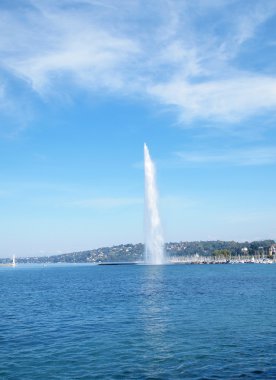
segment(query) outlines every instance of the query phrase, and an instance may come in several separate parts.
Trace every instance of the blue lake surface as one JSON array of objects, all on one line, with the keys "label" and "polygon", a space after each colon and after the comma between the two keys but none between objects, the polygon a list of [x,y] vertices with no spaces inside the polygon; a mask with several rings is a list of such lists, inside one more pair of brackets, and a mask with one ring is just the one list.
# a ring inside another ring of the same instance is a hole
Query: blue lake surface
[{"label": "blue lake surface", "polygon": [[0,269],[0,379],[167,379],[276,379],[276,265],[182,265],[160,266],[76,266],[20,266]]}]

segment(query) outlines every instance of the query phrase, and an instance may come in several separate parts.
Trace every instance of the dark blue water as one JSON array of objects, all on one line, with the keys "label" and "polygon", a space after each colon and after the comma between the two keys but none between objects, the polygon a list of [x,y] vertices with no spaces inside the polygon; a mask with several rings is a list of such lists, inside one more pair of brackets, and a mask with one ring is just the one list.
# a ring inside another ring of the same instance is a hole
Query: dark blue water
[{"label": "dark blue water", "polygon": [[0,379],[208,379],[276,379],[276,297],[276,265],[181,265],[175,266],[66,266],[0,268]]}]

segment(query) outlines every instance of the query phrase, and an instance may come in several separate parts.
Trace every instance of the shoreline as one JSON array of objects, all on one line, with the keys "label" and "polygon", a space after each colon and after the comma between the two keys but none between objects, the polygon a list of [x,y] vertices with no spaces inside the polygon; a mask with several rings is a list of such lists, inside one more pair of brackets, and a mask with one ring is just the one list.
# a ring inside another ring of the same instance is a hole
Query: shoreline
[{"label": "shoreline", "polygon": [[272,264],[276,263],[276,262],[275,258],[257,258],[253,257],[239,258],[229,258],[231,259],[221,258],[215,259],[211,257],[203,257],[199,256],[197,257],[191,257],[183,258],[185,257],[177,258],[175,257],[170,260],[171,263],[176,264],[190,264],[194,265],[195,264],[204,265],[231,264],[229,265],[240,264]]},{"label": "shoreline", "polygon": [[269,265],[276,264],[276,261],[267,259],[265,260],[252,261],[236,260],[200,260],[189,260],[170,260],[162,264],[158,265],[142,262],[143,261],[135,262],[77,262],[73,263],[67,262],[58,262],[54,263],[50,262],[40,263],[17,263],[16,265],[10,264],[0,264],[0,268],[11,268],[33,266],[49,267],[60,266],[121,266],[147,266],[186,265],[239,265],[250,264]]}]

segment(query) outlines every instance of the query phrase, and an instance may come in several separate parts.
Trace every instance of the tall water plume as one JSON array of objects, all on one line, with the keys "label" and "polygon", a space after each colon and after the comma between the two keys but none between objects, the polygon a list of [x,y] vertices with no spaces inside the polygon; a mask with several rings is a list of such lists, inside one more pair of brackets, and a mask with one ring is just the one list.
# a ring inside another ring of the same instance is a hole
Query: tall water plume
[{"label": "tall water plume", "polygon": [[145,183],[145,263],[150,264],[160,265],[165,263],[164,250],[164,241],[161,224],[158,206],[158,196],[156,184],[155,173],[155,167],[153,162],[151,159],[148,148],[146,144],[144,144],[144,161]]}]

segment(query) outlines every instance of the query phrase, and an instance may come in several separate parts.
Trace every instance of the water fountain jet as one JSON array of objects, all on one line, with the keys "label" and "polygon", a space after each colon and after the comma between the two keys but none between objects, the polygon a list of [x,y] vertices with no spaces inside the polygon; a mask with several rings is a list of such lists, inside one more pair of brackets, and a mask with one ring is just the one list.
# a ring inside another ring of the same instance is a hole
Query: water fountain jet
[{"label": "water fountain jet", "polygon": [[156,184],[155,171],[155,167],[153,162],[151,159],[148,148],[146,144],[144,144],[144,162],[145,184],[145,263],[148,264],[161,265],[165,263],[164,246],[164,241],[161,224],[158,205],[158,194]]}]

